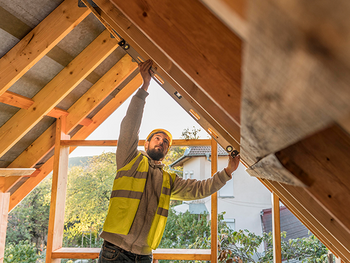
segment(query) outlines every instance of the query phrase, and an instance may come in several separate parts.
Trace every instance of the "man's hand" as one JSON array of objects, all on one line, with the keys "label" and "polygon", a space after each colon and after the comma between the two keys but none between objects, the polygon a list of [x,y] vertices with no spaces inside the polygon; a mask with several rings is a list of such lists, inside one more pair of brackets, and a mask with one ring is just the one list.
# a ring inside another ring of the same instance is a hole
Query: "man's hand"
[{"label": "man's hand", "polygon": [[151,74],[150,70],[153,64],[153,61],[150,59],[144,62],[142,62],[137,66],[139,66],[139,70],[141,75],[143,79],[143,84],[141,88],[147,91],[150,84],[151,78]]},{"label": "man's hand", "polygon": [[240,161],[240,157],[238,154],[234,159],[230,154],[229,156],[228,165],[225,169],[226,173],[231,177],[231,175],[238,167]]}]

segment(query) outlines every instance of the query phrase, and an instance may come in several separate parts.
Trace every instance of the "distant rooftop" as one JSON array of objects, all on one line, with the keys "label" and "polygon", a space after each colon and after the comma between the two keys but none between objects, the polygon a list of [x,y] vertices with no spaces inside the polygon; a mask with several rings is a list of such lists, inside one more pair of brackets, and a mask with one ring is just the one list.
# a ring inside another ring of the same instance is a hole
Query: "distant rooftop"
[{"label": "distant rooftop", "polygon": [[[188,147],[185,151],[184,155],[171,164],[170,163],[170,167],[184,166],[182,165],[188,160],[193,157],[201,157],[206,156],[210,157],[211,155],[211,146],[191,146],[193,147]],[[228,154],[219,144],[218,147],[218,156],[227,156]]]}]

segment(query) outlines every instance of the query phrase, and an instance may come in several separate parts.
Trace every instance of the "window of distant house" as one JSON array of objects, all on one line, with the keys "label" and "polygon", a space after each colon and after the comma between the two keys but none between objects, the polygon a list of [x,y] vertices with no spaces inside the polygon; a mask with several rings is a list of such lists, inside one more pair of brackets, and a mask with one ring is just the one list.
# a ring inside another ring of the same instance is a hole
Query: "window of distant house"
[{"label": "window of distant house", "polygon": [[184,178],[187,179],[188,179],[188,171],[185,171],[184,174]]},{"label": "window of distant house", "polygon": [[189,174],[190,174],[189,178],[193,179],[194,175],[194,171],[192,169]]},{"label": "window of distant house", "polygon": [[219,191],[219,197],[226,198],[231,198],[235,197],[233,195],[233,179],[232,179],[227,182],[226,183]]},{"label": "window of distant house", "polygon": [[235,230],[235,219],[225,219],[224,221],[226,224],[231,230]]}]

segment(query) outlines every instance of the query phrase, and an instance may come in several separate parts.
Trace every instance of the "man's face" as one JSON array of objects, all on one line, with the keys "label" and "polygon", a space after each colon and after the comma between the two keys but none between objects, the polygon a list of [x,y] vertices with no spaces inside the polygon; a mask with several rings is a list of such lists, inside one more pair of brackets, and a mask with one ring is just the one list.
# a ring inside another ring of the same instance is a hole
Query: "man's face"
[{"label": "man's face", "polygon": [[159,161],[163,159],[167,153],[169,145],[169,143],[168,136],[163,133],[157,133],[152,136],[151,141],[147,141],[145,145],[147,154],[154,160]]}]

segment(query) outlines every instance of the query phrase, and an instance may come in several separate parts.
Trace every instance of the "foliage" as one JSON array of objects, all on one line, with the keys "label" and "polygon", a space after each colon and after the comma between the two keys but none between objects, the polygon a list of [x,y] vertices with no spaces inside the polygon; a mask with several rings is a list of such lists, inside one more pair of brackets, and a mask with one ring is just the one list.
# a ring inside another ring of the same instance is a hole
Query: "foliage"
[{"label": "foliage", "polygon": [[[222,232],[219,238],[220,245],[219,249],[220,253],[219,260],[222,262],[273,262],[273,256],[272,233],[265,233],[261,236],[257,235],[246,230],[234,231],[227,229],[223,232]],[[285,240],[281,240],[281,248],[282,260],[286,260],[295,259],[300,260],[303,262],[324,262],[327,257],[327,249],[313,234],[308,237]],[[263,243],[264,242],[267,248],[265,252],[260,255],[257,251],[258,249]],[[285,238],[286,236],[286,232],[282,232],[280,237]],[[257,259],[254,259],[253,254]]]},{"label": "foliage", "polygon": [[46,238],[48,226],[51,192],[51,177],[49,177],[40,184],[19,204],[9,213],[6,240],[6,242],[15,244],[21,241],[27,240],[31,243],[36,243],[37,248],[44,247]]},{"label": "foliage", "polygon": [[42,258],[38,252],[37,248],[36,248],[35,244],[31,243],[27,240],[25,241],[21,240],[21,241],[14,243],[7,243],[5,248],[4,263],[20,263],[35,262],[39,259]]},{"label": "foliage", "polygon": [[116,174],[116,161],[115,153],[104,153],[98,156],[95,156],[90,159],[87,167],[72,167],[69,172],[68,179],[68,184],[66,206],[64,241],[66,246],[94,246],[100,246],[102,241],[98,237],[99,232],[101,232],[104,220],[108,209],[108,205],[114,178]]},{"label": "foliage", "polygon": [[193,126],[191,131],[189,128],[185,128],[182,133],[181,138],[188,140],[189,139],[199,139],[199,133],[201,130],[200,128],[198,129],[195,128],[195,126]]}]

